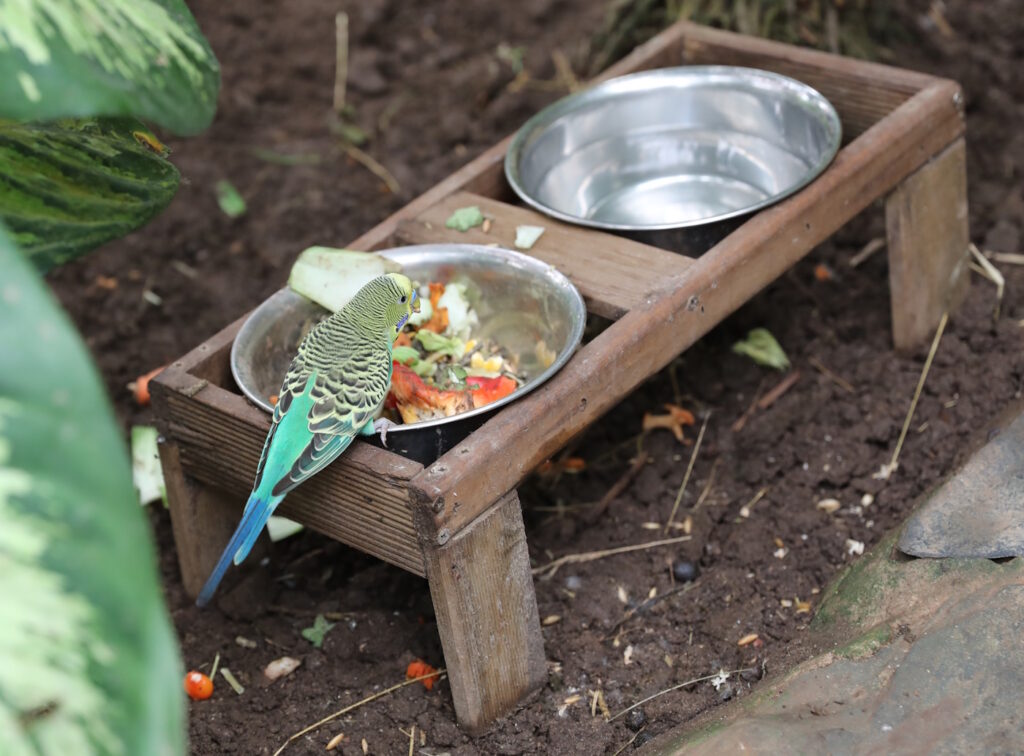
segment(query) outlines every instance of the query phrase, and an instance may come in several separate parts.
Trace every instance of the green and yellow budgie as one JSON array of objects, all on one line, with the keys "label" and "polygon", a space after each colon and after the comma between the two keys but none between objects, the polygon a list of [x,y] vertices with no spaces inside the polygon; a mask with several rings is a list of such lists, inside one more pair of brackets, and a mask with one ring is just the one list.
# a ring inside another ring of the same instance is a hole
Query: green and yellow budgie
[{"label": "green and yellow budgie", "polygon": [[248,554],[270,516],[287,493],[338,457],[357,435],[385,434],[390,424],[386,419],[373,420],[387,396],[391,378],[393,342],[412,313],[419,310],[416,294],[408,277],[392,273],[375,278],[363,287],[346,306],[313,328],[301,343],[284,380],[250,494],[241,521],[196,601],[203,607],[213,595],[232,559],[237,566]]}]

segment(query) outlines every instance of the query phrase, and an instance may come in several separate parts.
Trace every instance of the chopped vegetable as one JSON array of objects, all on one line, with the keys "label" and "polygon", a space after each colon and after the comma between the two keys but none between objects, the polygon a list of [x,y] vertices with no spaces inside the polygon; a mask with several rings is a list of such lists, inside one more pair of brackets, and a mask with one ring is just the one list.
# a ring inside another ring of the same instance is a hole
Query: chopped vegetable
[{"label": "chopped vegetable", "polygon": [[268,519],[267,526],[267,532],[272,542],[277,542],[289,537],[303,530],[303,526],[299,523],[284,517],[273,515]]},{"label": "chopped vegetable", "polygon": [[419,330],[415,336],[415,340],[422,344],[428,352],[442,356],[450,356],[457,360],[461,358],[465,352],[465,345],[463,341],[456,337],[446,337],[429,330]]},{"label": "chopped vegetable", "polygon": [[160,462],[157,442],[158,432],[154,426],[133,426],[131,430],[131,446],[133,483],[138,494],[140,504],[145,505],[160,499],[166,499],[166,491]]},{"label": "chopped vegetable", "polygon": [[790,361],[772,334],[766,328],[756,328],[750,331],[746,339],[733,345],[732,350],[736,353],[748,356],[760,365],[774,368],[778,370],[787,370],[790,366]]},{"label": "chopped vegetable", "polygon": [[269,662],[264,670],[264,674],[269,680],[274,681],[292,673],[301,665],[301,661],[292,657],[285,656]]},{"label": "chopped vegetable", "polygon": [[476,226],[483,224],[484,217],[479,207],[474,205],[460,208],[454,211],[450,217],[446,220],[446,227],[464,232]]},{"label": "chopped vegetable", "polygon": [[287,283],[291,289],[333,312],[340,310],[370,280],[386,273],[400,271],[400,266],[378,254],[325,247],[315,246],[302,251],[293,266]]},{"label": "chopped vegetable", "polygon": [[393,367],[391,390],[388,398],[392,406],[397,409],[404,423],[413,423],[425,420],[451,416],[459,412],[466,411],[473,408],[472,398],[468,392],[443,390],[429,385],[411,369],[396,362]]},{"label": "chopped vegetable", "polygon": [[141,406],[147,406],[151,400],[149,385],[150,380],[164,370],[165,366],[161,366],[148,372],[137,378],[129,387],[133,392],[136,403]]},{"label": "chopped vegetable", "polygon": [[513,393],[518,387],[516,381],[506,376],[500,376],[492,378],[472,376],[466,378],[466,383],[472,397],[474,407],[481,407],[499,400]]},{"label": "chopped vegetable", "polygon": [[228,180],[221,180],[216,183],[215,188],[218,204],[221,210],[230,218],[236,218],[245,214],[247,210],[246,202],[234,186]]},{"label": "chopped vegetable", "polygon": [[426,676],[427,675],[432,675],[422,680],[423,685],[427,690],[431,690],[439,673],[437,669],[426,663],[417,659],[407,665],[406,675],[406,679],[413,679]]},{"label": "chopped vegetable", "polygon": [[449,323],[448,313],[447,309],[439,304],[445,289],[444,284],[433,282],[428,285],[429,293],[429,297],[428,301],[430,305],[431,317],[421,325],[421,330],[431,331],[437,333],[443,333],[448,329]]},{"label": "chopped vegetable", "polygon": [[313,626],[305,628],[301,632],[302,636],[310,642],[316,648],[321,648],[326,634],[333,628],[335,623],[328,622],[323,614],[317,614],[315,618]]},{"label": "chopped vegetable", "polygon": [[[447,331],[460,337],[464,340],[468,339],[473,328],[479,324],[479,320],[476,314],[472,309],[467,296],[467,286],[460,282],[453,282],[442,288],[443,292],[437,301],[435,307],[446,309],[448,324]],[[433,288],[431,292],[433,302],[433,292]]]},{"label": "chopped vegetable", "polygon": [[545,231],[545,227],[526,225],[521,225],[516,227],[516,235],[514,243],[517,248],[525,250],[529,250],[537,241]]},{"label": "chopped vegetable", "polygon": [[212,680],[208,676],[201,672],[194,670],[187,673],[184,679],[184,687],[185,691],[190,698],[194,700],[205,700],[211,697],[214,688]]}]

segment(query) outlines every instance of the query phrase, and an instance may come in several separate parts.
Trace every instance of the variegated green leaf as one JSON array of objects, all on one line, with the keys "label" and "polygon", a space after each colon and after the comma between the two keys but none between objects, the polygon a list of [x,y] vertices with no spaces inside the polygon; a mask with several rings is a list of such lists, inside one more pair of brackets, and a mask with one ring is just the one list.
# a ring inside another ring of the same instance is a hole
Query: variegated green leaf
[{"label": "variegated green leaf", "polygon": [[22,120],[43,120],[100,115],[130,115],[148,120],[181,134],[195,134],[212,122],[219,85],[219,65],[183,0],[0,0],[0,116]]},{"label": "variegated green leaf", "polygon": [[8,756],[94,754],[173,756],[184,752],[182,672],[172,631],[161,597],[149,533],[134,494],[127,455],[99,378],[81,341],[48,290],[0,228],[0,351],[3,368],[0,372],[0,751]]},{"label": "variegated green leaf", "polygon": [[28,256],[41,272],[72,259],[107,241],[118,238],[149,221],[171,201],[179,182],[179,172],[160,152],[162,147],[142,125],[130,119],[90,119],[81,121],[67,120],[43,124],[0,121],[0,219],[7,225],[22,253]]}]

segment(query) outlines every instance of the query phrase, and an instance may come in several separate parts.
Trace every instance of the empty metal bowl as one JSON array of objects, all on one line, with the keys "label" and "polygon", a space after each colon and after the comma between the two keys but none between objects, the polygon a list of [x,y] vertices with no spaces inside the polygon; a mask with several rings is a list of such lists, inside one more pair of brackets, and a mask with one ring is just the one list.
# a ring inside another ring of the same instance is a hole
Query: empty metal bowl
[{"label": "empty metal bowl", "polygon": [[[587,313],[581,295],[568,279],[548,264],[511,250],[470,244],[435,244],[402,247],[378,252],[383,256],[400,264],[404,273],[418,283],[466,281],[476,299],[474,307],[480,321],[472,336],[491,339],[519,355],[519,367],[528,380],[511,395],[486,406],[449,417],[399,426],[388,432],[388,448],[425,464],[432,462],[478,427],[491,412],[531,391],[557,372],[568,360],[581,341]],[[231,347],[231,371],[238,386],[249,399],[268,412],[273,411],[268,397],[277,393],[300,340],[311,327],[329,314],[323,308],[286,287],[263,302],[244,323]],[[557,354],[553,363],[545,368],[536,353],[537,343],[541,340]]]},{"label": "empty metal bowl", "polygon": [[559,220],[622,234],[681,252],[700,254],[740,223],[744,217],[797,191],[823,172],[840,146],[841,125],[833,106],[815,89],[785,76],[746,67],[694,66],[652,70],[612,79],[558,101],[531,118],[516,134],[504,161],[508,182],[525,203]]}]

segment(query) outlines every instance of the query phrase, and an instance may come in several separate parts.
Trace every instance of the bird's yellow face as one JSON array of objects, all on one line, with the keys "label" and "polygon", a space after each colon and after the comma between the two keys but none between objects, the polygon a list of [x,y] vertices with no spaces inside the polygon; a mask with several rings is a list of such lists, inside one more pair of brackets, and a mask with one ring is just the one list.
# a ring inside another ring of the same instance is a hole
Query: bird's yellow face
[{"label": "bird's yellow face", "polygon": [[392,285],[390,288],[394,296],[394,300],[388,307],[388,322],[394,324],[394,330],[392,334],[392,341],[396,338],[412,314],[420,312],[420,304],[418,296],[410,279],[404,275],[396,273],[388,273],[387,277]]}]

